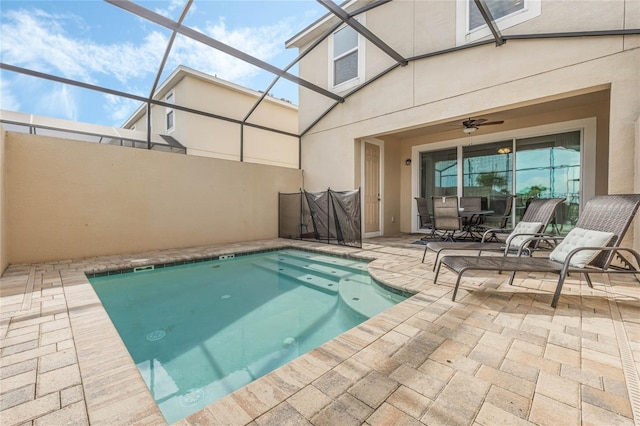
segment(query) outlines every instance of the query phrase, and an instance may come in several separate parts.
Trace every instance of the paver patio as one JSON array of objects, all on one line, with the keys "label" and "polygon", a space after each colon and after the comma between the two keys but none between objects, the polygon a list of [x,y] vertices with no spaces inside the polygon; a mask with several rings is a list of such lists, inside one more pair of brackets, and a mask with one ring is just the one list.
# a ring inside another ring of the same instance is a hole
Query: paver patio
[{"label": "paver patio", "polygon": [[166,424],[143,380],[83,272],[96,272],[226,254],[291,246],[370,259],[369,272],[385,284],[417,294],[320,347],[180,421],[180,425],[223,424],[285,425],[290,424],[339,425],[384,424],[513,425],[627,425],[640,424],[640,285],[629,276],[613,276],[609,284],[606,277],[594,276],[594,289],[589,288],[580,276],[568,279],[557,309],[549,307],[556,276],[540,274],[519,275],[514,286],[506,285],[508,274],[469,273],[463,281],[455,303],[450,300],[455,276],[449,272],[441,272],[438,285],[433,285],[432,254],[422,265],[422,246],[410,244],[417,236],[366,240],[361,249],[287,240],[273,240],[26,265],[11,265],[0,280],[1,308],[0,424],[4,425],[119,424]]}]

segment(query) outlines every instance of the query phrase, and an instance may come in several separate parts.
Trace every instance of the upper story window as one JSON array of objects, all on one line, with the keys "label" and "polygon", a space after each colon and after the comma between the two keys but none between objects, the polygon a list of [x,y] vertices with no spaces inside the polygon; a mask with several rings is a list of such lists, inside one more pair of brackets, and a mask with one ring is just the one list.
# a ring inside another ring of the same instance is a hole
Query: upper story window
[{"label": "upper story window", "polygon": [[[500,30],[506,29],[541,15],[541,0],[484,0]],[[478,40],[492,34],[484,20],[477,7],[474,0],[457,0],[456,23],[457,41],[457,45],[461,45]]]},{"label": "upper story window", "polygon": [[[165,111],[166,121],[166,130],[168,131],[173,130],[174,126],[174,112],[173,108],[166,107],[166,113]],[[174,104],[174,97],[173,93],[169,93],[166,97],[165,99],[166,103]]]},{"label": "upper story window", "polygon": [[[345,90],[354,87],[360,83],[360,79],[363,74],[362,69],[364,48],[359,35],[354,29],[348,26],[344,26],[333,33],[330,39],[329,47],[330,57],[330,70],[331,88],[338,90]],[[358,20],[363,23],[362,16]]]}]

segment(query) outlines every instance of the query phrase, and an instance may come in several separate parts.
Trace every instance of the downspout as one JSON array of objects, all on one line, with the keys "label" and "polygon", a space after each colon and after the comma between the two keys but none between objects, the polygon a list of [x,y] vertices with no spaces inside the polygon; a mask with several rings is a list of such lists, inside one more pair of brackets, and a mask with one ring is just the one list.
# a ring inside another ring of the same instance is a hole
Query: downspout
[{"label": "downspout", "polygon": [[147,112],[146,116],[147,120],[147,149],[151,150],[151,106],[150,102],[147,102]]}]

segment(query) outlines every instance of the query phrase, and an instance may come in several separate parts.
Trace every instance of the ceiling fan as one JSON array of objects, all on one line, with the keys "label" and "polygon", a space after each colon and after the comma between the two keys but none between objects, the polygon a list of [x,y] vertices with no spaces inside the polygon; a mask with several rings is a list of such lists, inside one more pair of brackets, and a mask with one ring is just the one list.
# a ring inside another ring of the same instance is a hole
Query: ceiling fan
[{"label": "ceiling fan", "polygon": [[503,120],[495,121],[488,121],[485,119],[473,119],[469,118],[469,119],[462,122],[463,128],[463,132],[469,134],[475,132],[478,128],[480,126],[492,125],[503,124],[504,122]]}]

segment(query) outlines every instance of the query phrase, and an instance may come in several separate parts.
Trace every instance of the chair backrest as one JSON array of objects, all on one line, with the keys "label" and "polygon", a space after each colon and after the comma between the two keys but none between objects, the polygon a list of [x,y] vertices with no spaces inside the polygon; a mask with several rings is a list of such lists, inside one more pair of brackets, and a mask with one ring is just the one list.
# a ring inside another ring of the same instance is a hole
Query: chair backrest
[{"label": "chair backrest", "polygon": [[434,208],[433,215],[434,228],[440,230],[458,230],[461,226],[458,207],[458,198],[455,196],[432,196],[433,210]]},{"label": "chair backrest", "polygon": [[471,211],[478,211],[482,210],[482,197],[461,197],[459,201],[460,207],[466,210]]},{"label": "chair backrest", "polygon": [[543,224],[542,232],[543,232],[555,216],[555,211],[560,204],[565,201],[565,198],[533,198],[530,202],[525,211],[521,220],[525,222],[539,222]]},{"label": "chair backrest", "polygon": [[429,227],[431,223],[431,216],[428,207],[427,199],[423,197],[415,197],[417,204],[418,215],[419,221],[419,228]]},{"label": "chair backrest", "polygon": [[490,209],[495,212],[489,217],[500,218],[499,223],[499,228],[504,228],[506,227],[511,216],[513,204],[514,197],[515,196],[511,195],[505,198],[501,197],[491,198]]},{"label": "chair backrest", "polygon": [[[621,244],[622,240],[636,213],[640,204],[640,194],[613,194],[595,196],[586,203],[574,227],[592,230],[610,232],[614,234],[614,238],[609,242],[609,247],[617,247]],[[614,253],[610,252],[602,252],[591,261],[589,265],[603,268],[608,266],[613,257]]]}]

